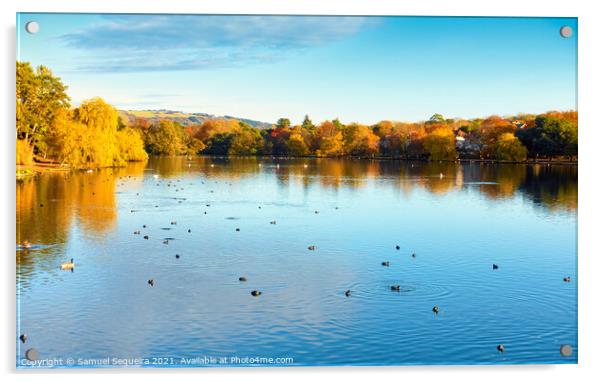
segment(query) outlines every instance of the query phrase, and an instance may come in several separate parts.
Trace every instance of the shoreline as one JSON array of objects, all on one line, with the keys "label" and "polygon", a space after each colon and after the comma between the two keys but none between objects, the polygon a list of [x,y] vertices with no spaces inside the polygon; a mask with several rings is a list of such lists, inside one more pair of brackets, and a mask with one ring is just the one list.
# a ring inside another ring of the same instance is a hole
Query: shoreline
[{"label": "shoreline", "polygon": [[25,179],[36,176],[40,174],[53,173],[66,173],[75,170],[69,166],[62,166],[59,164],[53,163],[49,163],[35,162],[30,165],[16,165],[16,179],[19,180]]},{"label": "shoreline", "polygon": [[[270,155],[262,156],[257,155],[251,156],[245,156],[195,155],[195,157],[200,157],[224,159],[233,158],[265,158],[286,160],[293,159],[338,159],[361,160],[391,161],[410,162],[436,163],[479,164],[488,164],[503,165],[507,164],[540,165],[549,165],[578,166],[578,161],[551,159],[552,160],[531,159],[519,162],[493,160],[491,159],[468,159],[446,160],[413,159],[384,157],[357,157],[353,156],[331,157],[304,156],[300,157],[282,156],[274,156]],[[42,174],[55,173],[66,173],[76,171],[96,170],[106,168],[117,168],[115,167],[89,168],[73,168],[67,165],[62,165],[50,162],[35,162],[30,165],[16,165],[16,180],[22,180]],[[175,157],[190,157],[187,155],[176,155]]]}]

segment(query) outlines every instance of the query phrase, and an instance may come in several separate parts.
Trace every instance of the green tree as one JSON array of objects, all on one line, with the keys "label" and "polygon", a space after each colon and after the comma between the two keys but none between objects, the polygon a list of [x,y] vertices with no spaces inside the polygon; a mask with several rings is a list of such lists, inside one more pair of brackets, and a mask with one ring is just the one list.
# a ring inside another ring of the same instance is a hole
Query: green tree
[{"label": "green tree", "polygon": [[304,130],[305,129],[311,133],[315,133],[315,126],[312,122],[308,115],[305,115],[304,119],[301,126]]},{"label": "green tree", "polygon": [[289,128],[291,124],[290,120],[287,118],[279,118],[276,124],[277,127],[282,129],[287,128]]},{"label": "green tree", "polygon": [[576,156],[578,151],[578,127],[575,121],[554,116],[541,115],[536,118],[534,127],[517,130],[517,136],[520,140],[527,148],[530,154],[537,156],[555,156],[559,155]]},{"label": "green tree", "polygon": [[443,115],[438,113],[434,113],[429,119],[428,122],[431,123],[445,123],[446,121]]}]

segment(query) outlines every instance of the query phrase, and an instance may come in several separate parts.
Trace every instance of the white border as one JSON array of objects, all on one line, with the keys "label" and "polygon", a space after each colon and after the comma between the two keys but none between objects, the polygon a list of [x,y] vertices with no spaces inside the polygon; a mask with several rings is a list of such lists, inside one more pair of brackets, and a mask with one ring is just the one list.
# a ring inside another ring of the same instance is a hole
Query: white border
[{"label": "white border", "polygon": [[[195,0],[136,1],[110,0],[70,1],[66,0],[4,0],[0,3],[3,32],[2,86],[1,97],[3,129],[1,175],[5,185],[1,188],[3,217],[0,232],[4,250],[2,267],[2,303],[0,349],[2,372],[10,380],[21,380],[35,377],[48,381],[93,380],[140,378],[150,381],[161,381],[172,374],[183,380],[215,379],[260,381],[281,380],[304,381],[311,378],[344,378],[352,382],[374,377],[380,380],[411,381],[442,379],[446,381],[507,381],[516,378],[544,378],[548,381],[587,380],[602,375],[600,355],[601,339],[600,277],[602,250],[599,239],[602,231],[600,200],[601,190],[600,149],[602,142],[602,117],[600,90],[602,19],[596,1],[573,0],[569,1],[483,0],[423,0],[414,2],[386,0],[375,1],[297,0],[228,0],[217,1]],[[545,366],[407,367],[363,367],[231,369],[173,370],[151,370],[51,371],[15,371],[15,271],[14,251],[15,221],[14,154],[15,15],[17,11],[41,12],[184,13],[259,14],[436,15],[485,16],[579,16],[579,111],[580,115],[579,262],[579,365]]]}]

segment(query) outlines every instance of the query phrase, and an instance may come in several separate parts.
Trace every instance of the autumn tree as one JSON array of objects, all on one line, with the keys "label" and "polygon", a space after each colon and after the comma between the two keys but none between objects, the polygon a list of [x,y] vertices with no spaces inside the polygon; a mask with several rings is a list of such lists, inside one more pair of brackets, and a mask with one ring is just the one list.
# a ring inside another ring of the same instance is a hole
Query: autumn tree
[{"label": "autumn tree", "polygon": [[527,149],[514,134],[510,133],[503,133],[498,139],[494,146],[495,159],[502,161],[507,161],[516,162],[525,161],[527,157]]},{"label": "autumn tree", "polygon": [[379,143],[380,139],[377,135],[373,133],[372,129],[367,126],[354,123],[346,126],[343,134],[344,148],[344,152],[351,155],[360,156],[372,156],[378,153],[379,149]]},{"label": "autumn tree", "polygon": [[175,122],[168,120],[161,120],[160,122],[152,126],[146,136],[145,146],[147,151],[153,154],[160,155],[177,155],[181,154],[185,151],[182,142],[181,127]]},{"label": "autumn tree", "polygon": [[256,155],[261,153],[262,145],[263,141],[260,132],[246,123],[240,122],[239,130],[231,134],[233,135],[228,152],[229,155]]},{"label": "autumn tree", "polygon": [[297,129],[294,129],[289,136],[287,143],[287,150],[289,155],[296,156],[304,156],[308,155],[310,151],[302,132],[301,128]]},{"label": "autumn tree", "polygon": [[48,67],[40,66],[34,71],[28,62],[16,62],[16,130],[18,139],[24,139],[30,145],[41,151],[46,151],[45,136],[57,112],[62,109],[69,108],[69,98],[66,92],[67,87],[62,83],[60,78],[54,76]]},{"label": "autumn tree", "polygon": [[457,154],[455,146],[455,137],[452,131],[447,128],[440,128],[427,135],[424,141],[424,148],[429,154],[429,158],[432,160],[453,160],[457,159]]},{"label": "autumn tree", "polygon": [[333,121],[325,121],[317,127],[316,138],[317,136],[318,148],[315,155],[322,156],[339,156],[344,155],[344,145],[342,129],[343,129],[343,125],[337,119]]},{"label": "autumn tree", "polygon": [[119,151],[122,159],[126,161],[143,161],[147,159],[148,155],[144,149],[144,142],[138,130],[128,127],[122,129],[117,131],[116,136]]},{"label": "autumn tree", "polygon": [[491,116],[482,121],[479,127],[479,132],[480,142],[482,146],[482,156],[487,158],[491,157],[495,157],[495,147],[496,143],[502,135],[507,133],[514,134],[516,127],[509,120],[496,116]]},{"label": "autumn tree", "polygon": [[139,161],[147,158],[142,139],[138,131],[128,127],[118,130],[118,113],[113,107],[99,98],[94,98],[83,102],[78,108],[71,110],[63,108],[58,110],[55,114],[49,132],[46,137],[51,155],[60,162],[76,168],[88,168],[122,166],[127,161]]}]

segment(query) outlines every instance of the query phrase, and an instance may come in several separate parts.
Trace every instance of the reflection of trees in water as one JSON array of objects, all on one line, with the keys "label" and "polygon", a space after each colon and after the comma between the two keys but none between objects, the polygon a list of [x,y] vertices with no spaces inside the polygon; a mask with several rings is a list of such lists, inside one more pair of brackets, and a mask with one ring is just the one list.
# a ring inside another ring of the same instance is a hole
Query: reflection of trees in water
[{"label": "reflection of trees in water", "polygon": [[344,187],[352,190],[366,187],[372,179],[379,181],[381,187],[391,186],[409,193],[415,189],[423,189],[436,194],[441,194],[473,185],[486,197],[494,199],[511,197],[520,191],[536,204],[551,208],[577,209],[577,167],[572,166],[520,165],[496,165],[476,163],[418,162],[335,159],[221,158],[204,157],[198,158],[175,157],[171,158],[151,158],[148,165],[144,163],[132,163],[125,168],[100,170],[92,173],[79,172],[42,175],[37,178],[17,182],[16,188],[17,198],[17,242],[28,241],[32,243],[47,244],[64,243],[74,218],[85,230],[96,234],[103,233],[113,228],[117,217],[115,191],[116,182],[123,177],[141,177],[147,168],[165,178],[187,175],[195,176],[201,174],[211,179],[235,179],[252,177],[261,174],[275,175],[279,183],[285,185],[293,182],[306,188],[314,184],[333,189]]},{"label": "reflection of trees in water", "polygon": [[570,210],[577,209],[578,203],[578,171],[577,167],[569,166],[557,166],[535,165],[527,168],[526,171],[525,181],[519,187],[520,191],[528,195],[535,203],[543,205],[551,209],[556,209],[560,208]]},{"label": "reflection of trees in water", "polygon": [[515,195],[515,193],[519,187],[525,180],[525,175],[527,166],[510,164],[504,165],[500,165],[480,164],[480,179],[474,181],[483,182],[494,182],[497,184],[480,184],[479,189],[482,194],[492,199],[500,199],[509,198]]},{"label": "reflection of trees in water", "polygon": [[17,251],[17,262],[20,266],[19,280],[26,280],[34,265],[40,269],[54,267],[64,256],[64,249],[72,224],[76,221],[86,235],[100,239],[108,231],[114,228],[117,219],[116,184],[127,184],[128,189],[144,187],[143,176],[153,174],[166,178],[203,176],[214,181],[229,181],[260,176],[275,177],[280,186],[299,185],[306,190],[315,185],[323,188],[355,190],[364,188],[373,182],[378,182],[378,188],[390,187],[408,194],[417,189],[440,195],[452,191],[475,190],[489,199],[511,198],[521,193],[535,204],[553,210],[577,210],[578,172],[577,166],[517,165],[496,165],[479,163],[419,162],[342,159],[224,158],[201,157],[197,158],[176,157],[172,158],[150,158],[148,165],[143,162],[131,163],[125,168],[100,170],[92,173],[81,172],[50,174],[16,182],[16,242],[28,241],[43,248],[29,251]]},{"label": "reflection of trees in water", "polygon": [[21,268],[21,277],[31,272],[33,264],[44,259],[42,267],[55,266],[59,260],[58,255],[62,258],[69,233],[73,224],[76,220],[85,233],[91,233],[93,237],[100,237],[115,226],[117,215],[115,192],[116,181],[122,176],[142,176],[145,166],[145,162],[137,162],[124,168],[99,170],[92,173],[80,171],[68,173],[56,173],[44,174],[36,178],[18,181],[16,185],[16,239],[17,245],[27,240],[34,247],[30,250],[17,251],[17,262]]},{"label": "reflection of trees in water", "polygon": [[65,179],[69,175],[61,174],[42,176],[37,179],[27,179],[17,182],[16,189],[16,238],[17,244],[27,241],[36,246],[41,245],[40,249],[16,251],[16,260],[21,272],[17,275],[17,283],[27,282],[27,275],[33,272],[33,263],[39,263],[41,268],[53,266],[58,255],[63,252],[72,217],[72,209],[70,208],[69,193],[66,189],[67,185]]},{"label": "reflection of trees in water", "polygon": [[339,159],[315,158],[229,157],[204,157],[196,158],[176,157],[174,158],[151,158],[149,165],[153,171],[166,178],[178,176],[188,173],[192,175],[201,174],[209,178],[233,180],[264,174],[274,175],[280,185],[299,184],[306,188],[318,183],[321,187],[337,189],[344,187],[351,189],[359,189],[367,186],[371,180],[377,179],[381,181],[381,185],[390,184],[407,194],[416,189],[423,189],[435,194],[443,194],[468,187],[476,187],[481,194],[491,199],[511,198],[519,191],[539,205],[553,209],[560,208],[572,210],[577,208],[577,166],[554,166],[511,164],[393,161],[363,160],[351,158]]}]

